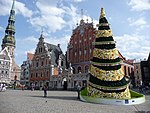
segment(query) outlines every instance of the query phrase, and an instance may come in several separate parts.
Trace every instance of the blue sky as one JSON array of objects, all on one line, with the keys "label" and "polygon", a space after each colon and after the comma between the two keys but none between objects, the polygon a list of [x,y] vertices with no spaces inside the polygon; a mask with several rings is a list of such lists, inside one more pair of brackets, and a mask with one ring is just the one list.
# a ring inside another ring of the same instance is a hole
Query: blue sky
[{"label": "blue sky", "polygon": [[[17,64],[21,65],[24,60],[26,60],[26,53],[29,52],[34,53],[39,38],[42,30],[44,31],[45,41],[56,45],[61,43],[61,47],[64,52],[67,50],[67,43],[68,43],[72,33],[72,29],[74,29],[79,22],[81,18],[81,9],[83,9],[83,19],[86,21],[88,18],[88,22],[92,22],[92,17],[94,25],[98,24],[98,21],[100,13],[100,9],[102,6],[105,10],[107,19],[110,24],[111,30],[112,28],[114,38],[117,42],[116,44],[118,49],[122,54],[122,55],[128,59],[137,59],[137,60],[147,58],[150,51],[150,31],[149,33],[150,25],[150,0],[91,0],[16,0],[15,5],[16,17],[16,21],[15,25],[16,29],[16,35],[15,33],[16,41],[15,58]],[[0,44],[2,43],[2,39],[5,34],[5,29],[8,23],[7,22],[11,7],[12,4],[12,0],[0,0],[0,39]]]}]

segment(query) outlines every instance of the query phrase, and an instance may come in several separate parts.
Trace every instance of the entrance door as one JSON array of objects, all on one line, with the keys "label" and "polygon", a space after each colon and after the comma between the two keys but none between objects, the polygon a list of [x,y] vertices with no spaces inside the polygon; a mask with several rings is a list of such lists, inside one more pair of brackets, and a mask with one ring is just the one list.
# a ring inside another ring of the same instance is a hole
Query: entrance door
[{"label": "entrance door", "polygon": [[66,90],[67,90],[67,81],[64,81],[63,89]]}]

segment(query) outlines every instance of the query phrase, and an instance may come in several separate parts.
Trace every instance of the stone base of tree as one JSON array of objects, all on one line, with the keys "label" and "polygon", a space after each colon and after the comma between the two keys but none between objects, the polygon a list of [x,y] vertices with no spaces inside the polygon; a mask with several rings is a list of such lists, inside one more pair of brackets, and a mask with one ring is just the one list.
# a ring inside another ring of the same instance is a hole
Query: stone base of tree
[{"label": "stone base of tree", "polygon": [[131,90],[130,91],[131,95],[131,99],[118,99],[104,98],[98,98],[85,95],[87,94],[86,91],[88,90],[85,89],[81,91],[80,96],[80,100],[86,102],[93,103],[102,104],[106,104],[121,105],[130,105],[141,104],[145,102],[145,96],[142,94],[140,94]]}]

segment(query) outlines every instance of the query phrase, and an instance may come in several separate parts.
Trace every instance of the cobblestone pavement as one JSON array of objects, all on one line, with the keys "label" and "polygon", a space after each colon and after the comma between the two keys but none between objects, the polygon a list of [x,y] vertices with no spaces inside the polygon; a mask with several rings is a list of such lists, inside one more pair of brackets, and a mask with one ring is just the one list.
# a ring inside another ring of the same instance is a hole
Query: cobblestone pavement
[{"label": "cobblestone pavement", "polygon": [[46,98],[43,97],[43,91],[37,91],[23,90],[25,91],[19,90],[8,90],[5,92],[0,92],[0,113],[150,113],[150,95],[146,95],[146,102],[142,104],[138,105],[125,106],[121,105],[108,105],[98,104],[88,103],[77,100],[77,92],[69,91],[48,91],[48,97]]}]

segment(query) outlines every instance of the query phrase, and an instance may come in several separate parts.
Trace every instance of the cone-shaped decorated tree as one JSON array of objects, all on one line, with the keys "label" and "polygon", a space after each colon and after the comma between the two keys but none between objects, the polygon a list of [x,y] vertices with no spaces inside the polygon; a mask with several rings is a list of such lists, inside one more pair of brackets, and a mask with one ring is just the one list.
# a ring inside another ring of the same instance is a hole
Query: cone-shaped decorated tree
[{"label": "cone-shaped decorated tree", "polygon": [[119,58],[119,54],[115,43],[116,43],[113,38],[112,31],[109,26],[109,24],[106,18],[105,17],[105,13],[103,8],[101,8],[101,12],[99,20],[99,24],[97,25],[98,29],[96,35],[96,39],[94,43],[93,43],[95,46],[93,53],[93,57],[91,61],[90,77],[88,83],[87,89],[88,93],[88,96],[99,98],[105,98],[124,99],[130,99],[131,97],[129,89],[129,85],[130,81],[129,79],[125,77],[123,69],[121,68],[121,64],[122,60]]}]

